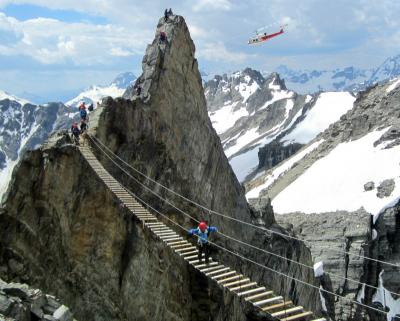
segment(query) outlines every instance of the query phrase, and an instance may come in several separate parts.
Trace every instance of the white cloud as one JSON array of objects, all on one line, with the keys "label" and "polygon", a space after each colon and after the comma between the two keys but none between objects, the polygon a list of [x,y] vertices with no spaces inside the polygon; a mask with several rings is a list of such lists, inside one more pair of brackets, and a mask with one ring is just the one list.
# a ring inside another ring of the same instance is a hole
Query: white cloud
[{"label": "white cloud", "polygon": [[254,58],[254,55],[250,55],[242,52],[235,52],[228,50],[222,42],[216,43],[207,43],[201,48],[199,48],[198,54],[199,58],[203,58],[207,60],[212,61],[219,62],[219,61],[232,63],[236,64],[240,64],[250,60],[250,58]]},{"label": "white cloud", "polygon": [[131,56],[134,54],[131,51],[123,49],[119,47],[113,47],[115,48],[111,48],[111,55],[119,57],[124,57]]},{"label": "white cloud", "polygon": [[232,7],[232,5],[229,0],[199,0],[198,3],[193,6],[193,11],[196,12],[202,11],[219,10],[229,11]]},{"label": "white cloud", "polygon": [[105,63],[109,60],[110,56],[117,56],[122,57],[137,54],[141,55],[147,42],[147,39],[151,37],[149,32],[134,31],[115,25],[96,25],[88,23],[68,23],[53,19],[40,18],[23,21],[19,21],[13,18],[7,17],[0,12],[0,32],[3,30],[21,37],[16,37],[14,42],[0,47],[0,54],[5,55],[23,55],[32,57],[35,60],[45,64],[63,63],[71,60],[75,65],[90,65],[98,63]]}]

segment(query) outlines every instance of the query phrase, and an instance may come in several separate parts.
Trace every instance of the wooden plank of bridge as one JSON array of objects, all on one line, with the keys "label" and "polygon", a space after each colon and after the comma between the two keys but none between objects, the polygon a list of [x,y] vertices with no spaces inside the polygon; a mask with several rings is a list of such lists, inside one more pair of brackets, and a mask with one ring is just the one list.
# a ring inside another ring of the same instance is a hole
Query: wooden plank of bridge
[{"label": "wooden plank of bridge", "polygon": [[290,300],[284,302],[272,305],[265,307],[262,308],[262,310],[266,312],[270,311],[284,307],[288,306],[293,305],[293,302]]},{"label": "wooden plank of bridge", "polygon": [[279,319],[282,321],[291,321],[304,319],[304,318],[312,315],[313,313],[309,311],[305,312],[291,316],[285,318]]}]

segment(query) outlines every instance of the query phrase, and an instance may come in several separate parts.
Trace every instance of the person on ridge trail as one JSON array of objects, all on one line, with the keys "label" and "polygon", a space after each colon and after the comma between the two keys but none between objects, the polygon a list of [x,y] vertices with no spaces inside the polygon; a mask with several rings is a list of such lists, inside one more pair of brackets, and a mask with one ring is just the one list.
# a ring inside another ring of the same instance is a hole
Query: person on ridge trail
[{"label": "person on ridge trail", "polygon": [[164,13],[164,17],[165,23],[168,19],[168,15],[169,15],[168,9],[165,9]]},{"label": "person on ridge trail", "polygon": [[160,31],[160,35],[159,42],[162,43],[166,43],[167,39],[166,33],[162,31],[161,33]]},{"label": "person on ridge trail", "polygon": [[79,136],[81,132],[79,128],[78,129],[78,124],[75,122],[74,122],[71,127],[71,132],[73,136],[73,139],[76,145],[79,145]]},{"label": "person on ridge trail", "polygon": [[80,109],[80,114],[81,120],[86,121],[87,115],[86,107],[85,109],[81,108],[83,109]]},{"label": "person on ridge trail", "polygon": [[209,263],[210,245],[208,241],[208,237],[209,233],[213,232],[217,232],[218,230],[217,228],[212,226],[207,226],[206,222],[200,222],[198,226],[198,228],[192,229],[189,230],[189,235],[198,235],[198,259],[200,263],[202,260],[202,254],[204,251],[205,257],[205,263],[207,264]]},{"label": "person on ridge trail", "polygon": [[86,131],[88,127],[86,122],[82,119],[81,122],[80,126],[80,130],[81,134],[84,134]]}]

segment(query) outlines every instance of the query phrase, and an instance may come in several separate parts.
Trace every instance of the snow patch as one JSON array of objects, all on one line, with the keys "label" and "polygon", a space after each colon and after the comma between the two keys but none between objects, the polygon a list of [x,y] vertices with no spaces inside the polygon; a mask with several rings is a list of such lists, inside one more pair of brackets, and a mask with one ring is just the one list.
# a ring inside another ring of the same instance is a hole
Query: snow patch
[{"label": "snow patch", "polygon": [[317,279],[317,277],[321,277],[323,276],[325,272],[324,273],[323,262],[321,261],[316,263],[315,263],[313,267],[314,269],[314,274]]},{"label": "snow patch", "polygon": [[293,92],[284,90],[280,90],[278,91],[272,92],[273,98],[265,103],[263,106],[258,109],[258,110],[262,110],[267,108],[267,107],[280,100],[292,98],[294,94]]},{"label": "snow patch", "polygon": [[373,302],[378,302],[382,304],[382,306],[387,307],[390,309],[387,313],[387,320],[390,321],[397,315],[400,315],[400,298],[397,299],[397,300],[393,298],[390,292],[384,287],[383,282],[382,276],[384,272],[384,270],[383,269],[379,275],[379,278],[378,289],[376,292],[373,297]]},{"label": "snow patch", "polygon": [[[362,207],[367,211],[375,215],[375,220],[382,209],[395,202],[399,199],[400,191],[400,176],[398,176],[400,159],[400,146],[396,146],[389,149],[384,149],[380,146],[373,145],[389,127],[382,130],[372,132],[357,140],[339,144],[329,154],[315,162],[312,166],[274,198],[272,202],[275,212],[281,214],[299,211],[306,213],[313,213],[332,212],[338,210],[355,211]],[[391,195],[385,198],[371,197],[371,193],[364,193],[364,183],[370,181],[380,182],[386,179],[395,179],[395,188]]]},{"label": "snow patch", "polygon": [[236,153],[237,152],[243,147],[250,143],[258,138],[259,138],[260,134],[258,132],[258,128],[253,128],[249,130],[244,134],[237,138],[236,145],[233,146],[229,148],[225,151],[226,156],[229,157]]},{"label": "snow patch", "polygon": [[78,107],[82,102],[89,103],[93,103],[96,107],[98,101],[105,97],[110,96],[114,98],[122,96],[125,90],[118,87],[113,83],[112,85],[108,87],[94,86],[83,92],[76,97],[69,101],[64,104],[67,106],[74,107]]},{"label": "snow patch", "polygon": [[371,234],[372,240],[376,240],[378,235],[378,234],[376,229],[372,229],[372,236]]},{"label": "snow patch", "polygon": [[230,164],[237,177],[239,181],[239,182],[243,182],[247,175],[251,173],[254,168],[257,167],[259,161],[258,157],[258,153],[259,149],[258,146],[246,152],[235,157],[230,160]]},{"label": "snow patch", "polygon": [[365,284],[363,284],[361,289],[360,290],[357,295],[357,299],[356,297],[357,302],[362,303],[363,303],[363,301],[365,297],[365,286],[366,288]]},{"label": "snow patch", "polygon": [[323,311],[327,312],[326,301],[324,297],[322,292],[323,288],[321,284],[320,286],[320,290],[319,291],[321,303],[321,307]]},{"label": "snow patch", "polygon": [[0,201],[7,189],[9,182],[11,179],[12,173],[14,168],[17,163],[17,160],[13,161],[7,158],[5,167],[1,170],[0,171]]},{"label": "snow patch", "polygon": [[394,80],[392,84],[389,86],[388,87],[386,90],[387,93],[391,92],[393,90],[399,85],[400,85],[400,79],[396,79],[398,80]]},{"label": "snow patch", "polygon": [[238,110],[234,110],[238,102],[225,106],[216,111],[209,114],[212,124],[214,128],[219,135],[223,133],[233,126],[237,120],[248,115],[247,109],[243,107]]},{"label": "snow patch", "polygon": [[312,109],[308,111],[307,115],[303,121],[297,125],[295,129],[284,138],[292,142],[297,142],[302,144],[306,144],[311,141],[314,137],[327,128],[331,124],[339,120],[342,115],[352,108],[355,100],[354,96],[347,92],[330,92],[326,93],[321,93]]},{"label": "snow patch", "polygon": [[29,101],[21,98],[19,98],[13,95],[9,94],[6,92],[0,90],[0,100],[8,99],[12,101],[16,101],[17,102],[22,106],[26,104],[31,103]]}]

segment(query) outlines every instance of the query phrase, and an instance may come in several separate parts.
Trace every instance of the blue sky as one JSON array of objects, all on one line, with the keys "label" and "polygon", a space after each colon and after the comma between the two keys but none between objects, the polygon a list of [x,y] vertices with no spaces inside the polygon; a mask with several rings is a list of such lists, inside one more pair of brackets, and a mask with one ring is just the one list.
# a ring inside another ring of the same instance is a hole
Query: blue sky
[{"label": "blue sky", "polygon": [[[389,56],[400,55],[400,1],[345,0],[267,0],[201,0],[191,1],[81,0],[0,0],[0,89],[16,94],[26,92],[53,99],[64,97],[92,84],[108,84],[119,72],[130,71],[140,75],[141,61],[147,44],[152,41],[158,20],[167,6],[185,17],[196,45],[200,68],[209,73],[228,72],[247,67],[270,71],[283,64],[296,69],[332,69],[352,65],[362,68],[374,68]],[[261,46],[247,46],[247,40],[257,28],[272,24],[269,31],[273,32],[283,22],[289,22],[287,33]]]}]

